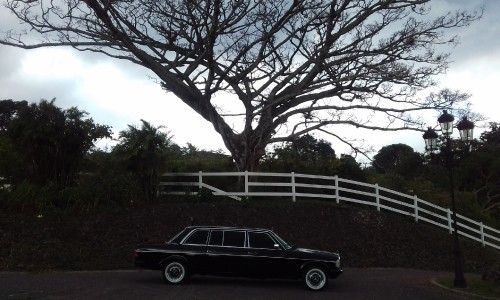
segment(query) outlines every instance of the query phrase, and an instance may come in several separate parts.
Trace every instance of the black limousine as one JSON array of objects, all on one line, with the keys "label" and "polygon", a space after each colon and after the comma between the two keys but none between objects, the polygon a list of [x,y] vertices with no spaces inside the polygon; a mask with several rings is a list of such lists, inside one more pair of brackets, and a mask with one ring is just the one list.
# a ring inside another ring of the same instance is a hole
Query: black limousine
[{"label": "black limousine", "polygon": [[178,284],[184,282],[192,274],[227,276],[236,276],[260,278],[302,279],[307,287],[312,290],[321,290],[326,286],[329,278],[337,278],[342,272],[339,254],[330,252],[298,248],[287,243],[271,230],[251,228],[192,226],[186,228],[166,243],[140,245],[134,250],[135,266],[137,267],[155,270],[161,270],[163,279],[169,284]]}]

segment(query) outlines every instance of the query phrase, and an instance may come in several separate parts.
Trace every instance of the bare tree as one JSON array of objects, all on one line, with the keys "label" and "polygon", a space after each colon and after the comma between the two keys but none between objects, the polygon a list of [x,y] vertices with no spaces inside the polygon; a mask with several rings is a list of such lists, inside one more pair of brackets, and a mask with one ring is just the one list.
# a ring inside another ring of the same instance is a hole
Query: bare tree
[{"label": "bare tree", "polygon": [[[288,141],[313,131],[323,131],[352,146],[357,146],[336,130],[336,125],[347,125],[374,130],[422,130],[421,120],[414,113],[421,110],[449,107],[460,97],[433,97],[418,99],[416,93],[435,84],[432,77],[445,71],[449,61],[448,54],[437,51],[440,45],[454,45],[457,38],[445,35],[447,30],[468,25],[479,17],[481,13],[453,12],[431,18],[430,0],[245,0],[81,0],[6,0],[5,5],[26,27],[24,31],[8,31],[1,40],[1,44],[28,49],[55,46],[70,46],[78,50],[99,52],[118,59],[124,59],[143,66],[156,74],[165,90],[170,91],[214,126],[241,170],[254,170],[265,151],[266,144]],[[234,105],[218,106],[214,94],[229,93]],[[238,115],[243,121],[241,128],[235,129],[228,120]]]}]

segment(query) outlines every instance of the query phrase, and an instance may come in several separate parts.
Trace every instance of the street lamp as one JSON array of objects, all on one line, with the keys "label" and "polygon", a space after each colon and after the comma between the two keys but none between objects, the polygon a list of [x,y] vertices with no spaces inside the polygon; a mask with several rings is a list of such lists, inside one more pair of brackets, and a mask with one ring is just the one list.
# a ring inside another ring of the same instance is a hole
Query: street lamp
[{"label": "street lamp", "polygon": [[[451,139],[450,137],[453,131],[453,125],[454,117],[445,110],[443,113],[438,119],[442,133],[446,139],[446,159],[450,182],[450,193],[451,197],[453,218],[454,236],[454,260],[455,270],[454,287],[461,288],[465,288],[467,286],[463,271],[463,263],[458,231],[458,225],[456,211],[453,171],[453,152],[451,148]],[[473,132],[474,124],[465,117],[457,124],[457,128],[460,132],[461,140],[466,142],[473,140]],[[423,136],[426,146],[426,150],[432,151],[437,149],[437,143],[438,135],[430,126]]]}]

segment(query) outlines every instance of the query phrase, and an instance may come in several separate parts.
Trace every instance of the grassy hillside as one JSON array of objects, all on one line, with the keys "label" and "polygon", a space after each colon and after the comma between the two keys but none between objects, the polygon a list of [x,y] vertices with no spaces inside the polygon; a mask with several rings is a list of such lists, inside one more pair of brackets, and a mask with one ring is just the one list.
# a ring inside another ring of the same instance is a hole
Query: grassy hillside
[{"label": "grassy hillside", "polygon": [[[273,229],[291,243],[304,247],[340,251],[345,268],[354,267],[396,267],[443,270],[451,270],[453,265],[452,256],[452,236],[446,231],[429,225],[416,223],[410,218],[369,209],[315,201],[300,201],[294,204],[289,201],[261,200],[242,203],[217,200],[199,203],[188,199],[173,199],[145,205],[81,214],[54,212],[40,216],[0,213],[0,270],[28,270],[32,271],[51,270],[77,270],[128,269],[133,268],[132,251],[137,243],[164,241],[188,225],[215,225],[260,227]],[[493,264],[500,261],[500,251],[482,247],[479,243],[462,240],[466,271],[480,273]]]}]

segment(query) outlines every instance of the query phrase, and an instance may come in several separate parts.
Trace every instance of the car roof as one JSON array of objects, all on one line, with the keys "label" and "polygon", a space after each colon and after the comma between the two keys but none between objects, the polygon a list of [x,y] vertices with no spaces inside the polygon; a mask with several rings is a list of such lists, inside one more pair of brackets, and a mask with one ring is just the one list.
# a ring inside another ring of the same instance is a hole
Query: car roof
[{"label": "car roof", "polygon": [[196,230],[238,230],[252,232],[252,231],[259,232],[272,232],[272,230],[268,229],[259,228],[245,227],[223,226],[190,226],[186,227],[180,232],[175,236],[168,241],[170,243],[179,243],[188,235],[192,232]]},{"label": "car roof", "polygon": [[188,229],[205,229],[228,230],[236,230],[255,231],[273,231],[270,229],[258,228],[248,227],[244,227],[224,226],[189,226],[185,228]]}]

